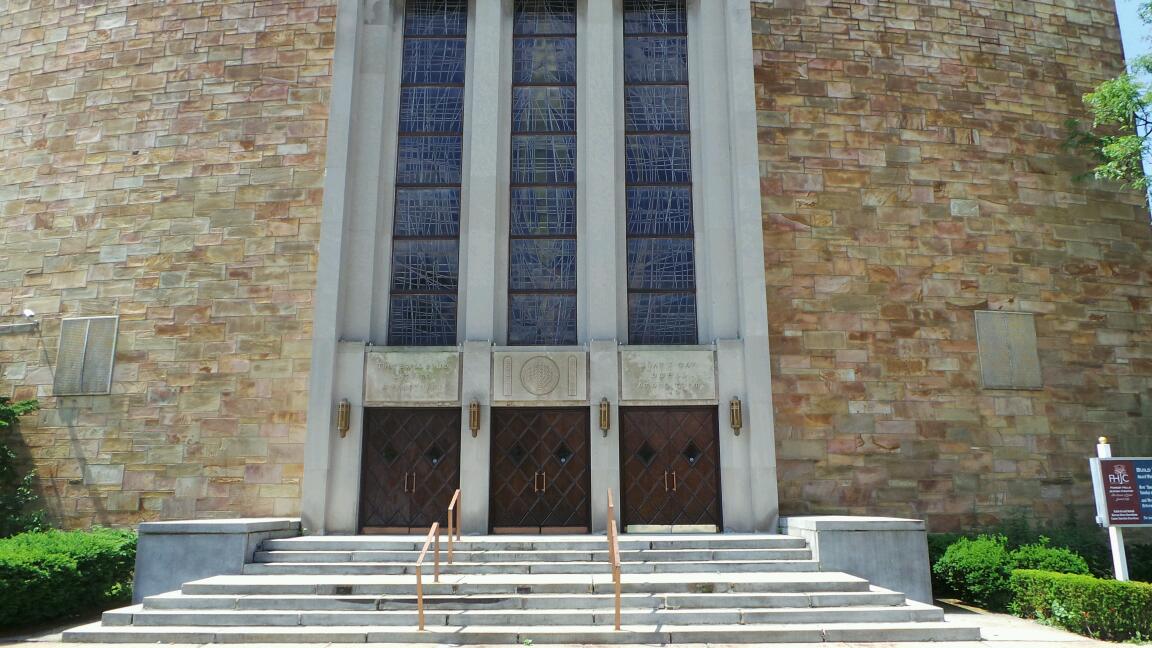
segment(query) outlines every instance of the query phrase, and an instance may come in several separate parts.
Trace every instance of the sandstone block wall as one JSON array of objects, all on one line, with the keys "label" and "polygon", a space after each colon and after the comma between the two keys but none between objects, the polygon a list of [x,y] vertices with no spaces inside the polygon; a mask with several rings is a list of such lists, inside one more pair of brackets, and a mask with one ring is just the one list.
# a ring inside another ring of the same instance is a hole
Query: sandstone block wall
[{"label": "sandstone block wall", "polygon": [[[18,447],[35,463],[52,516],[66,526],[133,523],[145,519],[295,514],[298,510],[311,319],[335,13],[334,0],[79,0],[0,0],[0,323],[14,321],[25,307],[37,311],[42,333],[0,336],[0,394],[40,398],[45,410],[26,420]],[[51,398],[52,371],[61,317],[119,314],[121,319],[112,396]]]},{"label": "sandstone block wall", "polygon": [[[1091,516],[1087,464],[1098,435],[1114,437],[1117,454],[1152,454],[1152,286],[1152,234],[1141,194],[1077,178],[1088,166],[1064,148],[1066,118],[1084,116],[1081,95],[1123,68],[1113,0],[1006,2],[995,0],[914,1],[760,0],[753,3],[764,221],[782,513],[831,512],[924,516],[937,531],[1022,513],[1060,520],[1071,503],[1080,517]],[[1037,391],[986,390],[981,388],[973,310],[1034,312],[1045,388]]]}]

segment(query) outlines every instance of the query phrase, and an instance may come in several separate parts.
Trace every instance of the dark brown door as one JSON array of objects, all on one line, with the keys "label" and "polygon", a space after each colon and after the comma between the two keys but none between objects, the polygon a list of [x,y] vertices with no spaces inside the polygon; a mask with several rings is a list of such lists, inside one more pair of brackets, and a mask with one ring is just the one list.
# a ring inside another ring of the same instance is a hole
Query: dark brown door
[{"label": "dark brown door", "polygon": [[493,533],[584,533],[590,531],[590,480],[589,413],[588,409],[512,409],[498,408],[492,410],[490,527]]},{"label": "dark brown door", "polygon": [[447,508],[454,492],[459,486],[461,413],[459,409],[388,409],[365,409],[360,499],[360,525],[362,533],[426,533],[432,523],[439,521],[444,527],[447,523]]},{"label": "dark brown door", "polygon": [[713,407],[633,408],[620,409],[621,429],[622,502],[621,511],[624,528],[632,525],[704,525],[722,529],[721,511],[717,408]]}]

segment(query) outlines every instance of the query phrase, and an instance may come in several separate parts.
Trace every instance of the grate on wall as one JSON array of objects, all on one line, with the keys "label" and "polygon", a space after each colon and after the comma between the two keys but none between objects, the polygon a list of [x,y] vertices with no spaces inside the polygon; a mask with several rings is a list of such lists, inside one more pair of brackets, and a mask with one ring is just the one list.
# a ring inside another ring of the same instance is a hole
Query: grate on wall
[{"label": "grate on wall", "polygon": [[99,394],[106,394],[110,392],[119,316],[100,316],[95,317],[70,318],[62,320],[53,391],[55,396]]}]

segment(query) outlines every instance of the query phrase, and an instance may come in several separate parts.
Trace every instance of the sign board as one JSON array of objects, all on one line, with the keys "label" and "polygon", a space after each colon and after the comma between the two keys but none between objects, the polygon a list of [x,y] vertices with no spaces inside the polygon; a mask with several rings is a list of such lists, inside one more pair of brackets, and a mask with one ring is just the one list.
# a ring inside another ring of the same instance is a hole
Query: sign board
[{"label": "sign board", "polygon": [[1093,460],[1093,477],[1096,484],[1099,514],[1102,522],[1107,526],[1152,526],[1152,458],[1102,458]]}]

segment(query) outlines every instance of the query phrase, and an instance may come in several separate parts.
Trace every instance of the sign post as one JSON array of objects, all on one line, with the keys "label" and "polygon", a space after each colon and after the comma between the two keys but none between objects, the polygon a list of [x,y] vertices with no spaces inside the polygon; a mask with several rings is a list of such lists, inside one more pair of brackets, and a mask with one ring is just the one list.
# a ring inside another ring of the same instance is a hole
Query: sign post
[{"label": "sign post", "polygon": [[1106,437],[1101,437],[1097,446],[1097,458],[1090,460],[1097,510],[1097,521],[1108,529],[1116,579],[1122,581],[1129,580],[1128,570],[1123,540],[1123,527],[1152,527],[1152,458],[1113,458],[1110,445]]}]

